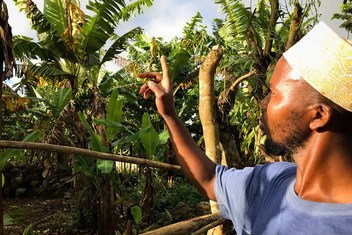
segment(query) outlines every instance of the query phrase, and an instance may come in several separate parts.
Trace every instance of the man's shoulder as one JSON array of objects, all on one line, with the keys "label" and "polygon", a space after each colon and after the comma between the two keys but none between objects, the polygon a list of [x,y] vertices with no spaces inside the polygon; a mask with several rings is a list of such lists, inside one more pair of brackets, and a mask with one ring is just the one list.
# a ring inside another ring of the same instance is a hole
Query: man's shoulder
[{"label": "man's shoulder", "polygon": [[287,162],[276,162],[274,163],[269,163],[261,165],[256,166],[254,169],[260,176],[260,178],[265,177],[266,180],[272,180],[276,178],[289,178],[295,175],[296,173],[296,165],[295,163]]},{"label": "man's shoulder", "polygon": [[272,163],[267,163],[263,165],[261,170],[263,173],[264,171],[266,175],[271,176],[279,175],[283,174],[287,174],[291,175],[296,173],[296,164],[291,162],[274,162]]},{"label": "man's shoulder", "polygon": [[260,165],[257,165],[262,168],[263,171],[265,171],[270,174],[271,173],[280,173],[284,172],[286,173],[294,171],[296,171],[296,164],[291,162],[275,162],[271,163],[268,163]]},{"label": "man's shoulder", "polygon": [[227,172],[228,174],[225,175],[232,175],[237,177],[241,175],[246,175],[250,177],[261,177],[265,175],[267,177],[271,178],[280,175],[291,175],[296,173],[296,165],[295,163],[287,162],[277,162],[273,163],[259,164],[252,167],[246,167],[242,169],[230,168],[221,165],[217,165],[217,170],[216,170],[218,175],[222,175],[221,173]]}]

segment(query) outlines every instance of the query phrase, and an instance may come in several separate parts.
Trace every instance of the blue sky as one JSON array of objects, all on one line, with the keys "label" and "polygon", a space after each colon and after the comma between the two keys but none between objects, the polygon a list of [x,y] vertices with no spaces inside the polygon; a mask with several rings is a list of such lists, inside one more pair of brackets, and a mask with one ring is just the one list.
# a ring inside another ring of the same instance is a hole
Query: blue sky
[{"label": "blue sky", "polygon": [[[170,39],[175,36],[180,36],[184,25],[195,15],[198,10],[201,13],[204,19],[204,23],[209,26],[209,30],[211,30],[211,22],[213,18],[221,18],[218,8],[214,1],[198,0],[155,0],[153,6],[145,10],[144,15],[137,16],[127,22],[122,24],[118,29],[118,33],[121,34],[137,26],[142,26],[149,36],[160,36],[166,39]],[[14,35],[26,35],[31,37],[35,37],[35,32],[30,29],[29,23],[24,14],[19,12],[12,0],[5,0],[9,8],[10,24],[12,26]],[[335,20],[333,22],[331,19],[332,14],[339,11],[339,6],[342,2],[342,0],[335,1],[323,0],[319,11],[322,13],[322,20],[339,33],[341,37],[346,37],[347,33],[345,31],[338,28],[339,22]],[[43,9],[43,0],[33,0],[38,5],[39,9]],[[84,5],[88,0],[81,0],[81,4]],[[245,0],[245,4],[249,5],[250,0]],[[254,3],[257,1],[250,1]]]}]

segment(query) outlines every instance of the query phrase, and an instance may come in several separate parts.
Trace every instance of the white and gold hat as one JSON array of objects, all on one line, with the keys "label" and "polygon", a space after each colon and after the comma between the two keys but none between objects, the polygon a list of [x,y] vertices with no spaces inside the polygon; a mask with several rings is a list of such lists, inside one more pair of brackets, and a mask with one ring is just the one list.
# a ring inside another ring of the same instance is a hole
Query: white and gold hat
[{"label": "white and gold hat", "polygon": [[320,22],[298,42],[283,54],[284,57],[291,67],[299,73],[303,79],[307,82],[321,94],[348,111],[352,111],[352,46],[348,41],[341,38],[331,29],[324,23]]}]

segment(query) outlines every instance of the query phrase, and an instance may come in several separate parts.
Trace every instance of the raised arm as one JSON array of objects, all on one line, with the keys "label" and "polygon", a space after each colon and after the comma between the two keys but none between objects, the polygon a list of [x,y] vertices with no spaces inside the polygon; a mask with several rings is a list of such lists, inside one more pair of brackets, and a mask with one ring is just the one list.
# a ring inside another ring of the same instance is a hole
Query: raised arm
[{"label": "raised arm", "polygon": [[149,72],[140,74],[139,77],[144,78],[148,78],[153,79],[142,86],[139,93],[144,95],[145,99],[149,98],[154,92],[156,99],[156,104],[158,111],[165,121],[168,127],[170,136],[175,150],[177,159],[186,175],[203,195],[214,201],[215,199],[214,188],[213,190],[215,175],[215,165],[197,145],[184,125],[177,115],[174,104],[172,81],[169,73],[165,55],[161,57],[162,74],[155,72]]}]

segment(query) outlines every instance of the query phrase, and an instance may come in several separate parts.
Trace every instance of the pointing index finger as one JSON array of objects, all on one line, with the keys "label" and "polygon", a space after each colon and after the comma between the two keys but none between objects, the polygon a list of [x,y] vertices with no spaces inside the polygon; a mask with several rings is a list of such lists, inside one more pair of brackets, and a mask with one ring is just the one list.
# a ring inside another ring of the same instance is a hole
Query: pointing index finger
[{"label": "pointing index finger", "polygon": [[169,68],[168,70],[167,60],[165,56],[161,56],[161,65],[163,73],[163,77],[162,82],[163,87],[167,90],[170,91],[172,90],[172,83],[171,78],[169,74]]}]

